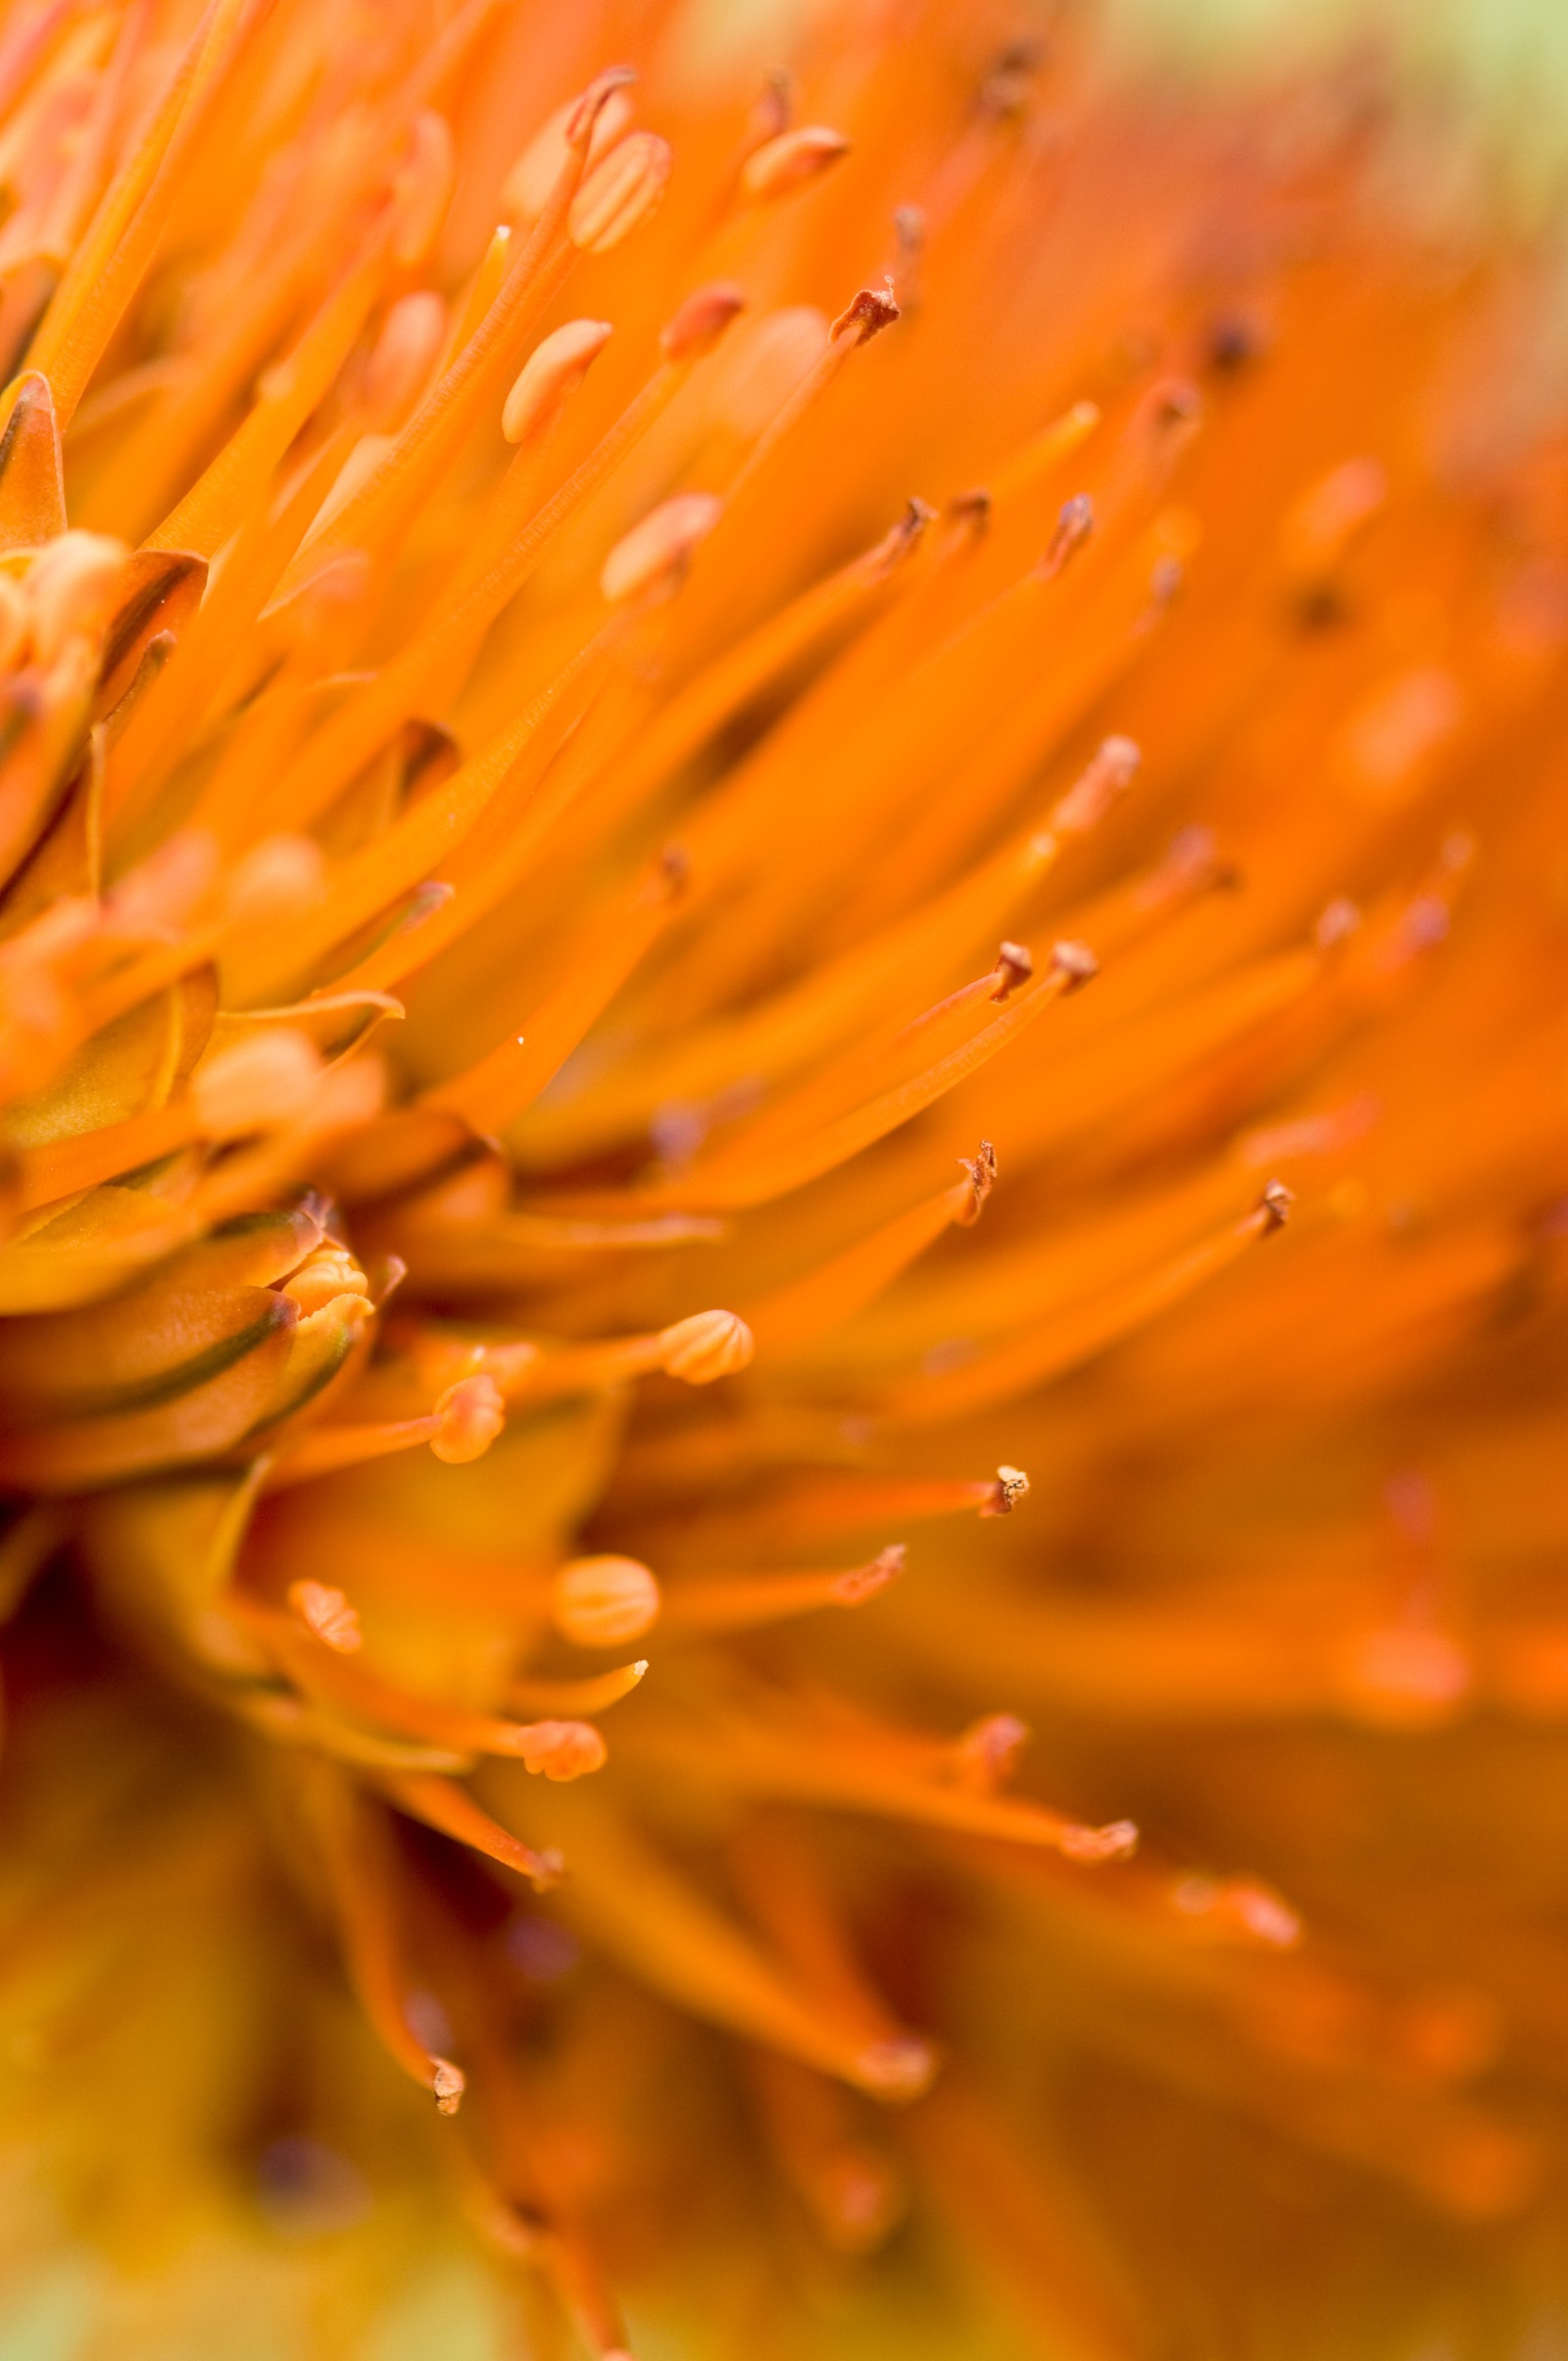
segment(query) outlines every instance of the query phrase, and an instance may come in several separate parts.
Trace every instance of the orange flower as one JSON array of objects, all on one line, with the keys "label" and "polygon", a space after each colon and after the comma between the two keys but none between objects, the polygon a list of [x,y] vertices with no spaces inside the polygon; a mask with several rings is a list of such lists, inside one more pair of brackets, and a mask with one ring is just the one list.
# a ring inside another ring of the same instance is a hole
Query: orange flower
[{"label": "orange flower", "polygon": [[1534,253],[1423,201],[1425,147],[1353,77],[1175,104],[1108,66],[1087,24],[1029,45],[1003,11],[830,11],[783,76],[698,11],[552,13],[525,0],[21,0],[0,19],[0,332],[15,372],[0,411],[0,1472],[10,1754],[0,1774],[0,2138],[18,2186],[17,2316],[66,2250],[114,2348],[370,2352],[387,2314],[431,2349],[631,2348],[622,2303],[690,2353],[1026,2350],[1097,2361],[1226,2349],[1383,2351],[1419,2334],[1434,2266],[1500,2321],[1548,2222],[1560,1977],[1554,1825],[1568,1655],[1556,1572],[1568,1083],[1557,732],[1568,612],[1564,443]]}]

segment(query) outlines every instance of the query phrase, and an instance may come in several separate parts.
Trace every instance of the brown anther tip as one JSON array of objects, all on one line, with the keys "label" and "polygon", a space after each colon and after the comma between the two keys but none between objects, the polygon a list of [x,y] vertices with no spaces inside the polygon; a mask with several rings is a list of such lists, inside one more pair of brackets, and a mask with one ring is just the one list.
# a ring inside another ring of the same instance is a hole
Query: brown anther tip
[{"label": "brown anther tip", "polygon": [[1262,1235],[1270,1234],[1285,1226],[1295,1203],[1294,1193],[1278,1180],[1271,1180],[1263,1189],[1257,1209],[1263,1216]]},{"label": "brown anther tip", "polygon": [[1219,317],[1211,324],[1207,333],[1205,357],[1207,368],[1226,376],[1236,373],[1261,355],[1264,348],[1264,337],[1257,323],[1244,316],[1231,314]]},{"label": "brown anther tip", "polygon": [[1067,1859],[1086,1864],[1097,1864],[1126,1860],[1135,1853],[1139,1841],[1139,1832],[1135,1823],[1128,1820],[1120,1820],[1099,1827],[1075,1824],[1063,1830],[1058,1848]]},{"label": "brown anther tip", "polygon": [[1185,380],[1171,378],[1156,386],[1149,398],[1151,419],[1157,430],[1198,423],[1201,417],[1203,408],[1202,396],[1196,386]]},{"label": "brown anther tip", "polygon": [[435,2057],[432,2061],[433,2070],[431,2087],[436,2100],[437,2111],[444,2116],[453,2117],[459,2112],[466,2088],[466,2078],[461,2069],[445,2058]]},{"label": "brown anther tip", "polygon": [[1025,946],[1004,940],[999,948],[996,969],[998,981],[991,995],[993,1002],[1004,1002],[1014,990],[1034,976],[1033,958]]},{"label": "brown anther tip", "polygon": [[564,136],[568,147],[579,148],[586,146],[602,109],[616,90],[635,83],[638,77],[635,68],[623,64],[606,70],[593,79],[582,93],[566,122]]},{"label": "brown anther tip", "polygon": [[1077,494],[1068,499],[1061,508],[1050,544],[1036,570],[1038,579],[1049,581],[1058,574],[1076,552],[1089,538],[1094,528],[1095,518],[1094,505],[1088,494]]},{"label": "brown anther tip", "polygon": [[1004,1516],[1011,1513],[1019,1501],[1027,1496],[1030,1488],[1028,1476],[1020,1469],[1004,1464],[998,1468],[995,1481],[978,1512],[982,1518]]},{"label": "brown anther tip", "polygon": [[947,513],[952,521],[978,535],[989,528],[993,507],[993,496],[985,487],[974,487],[954,497],[949,504]]},{"label": "brown anther tip", "polygon": [[1093,952],[1081,943],[1063,941],[1054,945],[1051,956],[1051,970],[1062,979],[1063,994],[1070,994],[1081,989],[1099,973],[1099,961]]},{"label": "brown anther tip", "polygon": [[660,853],[658,866],[661,885],[666,897],[672,899],[678,898],[686,889],[691,877],[691,861],[684,849],[677,845],[668,845]]},{"label": "brown anther tip", "polygon": [[835,342],[844,334],[854,331],[857,344],[864,344],[900,319],[902,313],[895,298],[892,279],[887,277],[881,290],[861,288],[832,325],[831,338]]},{"label": "brown anther tip", "polygon": [[968,1176],[971,1190],[971,1199],[967,1209],[959,1216],[960,1226],[974,1226],[995,1185],[998,1175],[998,1166],[994,1146],[987,1140],[981,1140],[974,1159],[958,1158],[960,1166]]}]

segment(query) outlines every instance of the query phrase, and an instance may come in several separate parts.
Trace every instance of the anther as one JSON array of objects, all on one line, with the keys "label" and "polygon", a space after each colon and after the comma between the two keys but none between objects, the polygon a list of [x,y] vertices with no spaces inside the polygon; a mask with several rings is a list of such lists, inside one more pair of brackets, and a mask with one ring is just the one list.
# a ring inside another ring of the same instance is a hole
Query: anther
[{"label": "anther", "polygon": [[1037,579],[1047,582],[1056,577],[1090,536],[1094,528],[1095,516],[1093,502],[1087,493],[1071,496],[1061,507],[1050,544],[1035,570]]},{"label": "anther", "polygon": [[754,1357],[755,1346],[751,1330],[733,1311],[713,1310],[694,1315],[665,1329],[660,1336],[661,1365],[665,1373],[693,1385],[706,1385],[744,1369]]},{"label": "anther", "polygon": [[1154,606],[1161,611],[1171,606],[1180,594],[1185,584],[1185,566],[1178,557],[1168,553],[1157,560],[1152,569],[1150,579],[1150,595]]},{"label": "anther", "polygon": [[607,1748],[601,1733],[590,1723],[578,1720],[548,1720],[524,1726],[520,1733],[518,1750],[527,1770],[556,1783],[565,1783],[600,1770],[607,1759]]},{"label": "anther", "polygon": [[600,592],[612,603],[622,603],[659,582],[678,579],[700,544],[717,523],[724,504],[711,492],[679,493],[654,510],[618,541],[605,559],[600,575]]},{"label": "anther", "polygon": [[684,300],[662,332],[660,340],[662,354],[670,363],[690,362],[710,350],[748,302],[744,291],[729,282],[716,282],[697,289]]},{"label": "anther", "polygon": [[659,857],[658,866],[661,885],[667,899],[678,899],[685,891],[691,877],[691,864],[689,857],[679,845],[670,845],[663,848]]},{"label": "anther", "polygon": [[811,125],[785,131],[765,143],[749,158],[740,174],[743,193],[756,204],[777,200],[817,179],[850,152],[851,141],[829,126]]},{"label": "anther", "polygon": [[42,669],[50,668],[72,638],[95,638],[103,632],[114,610],[128,553],[121,541],[79,529],[68,531],[49,543],[33,562],[25,577],[25,592],[31,612],[31,634],[35,659]]},{"label": "anther", "polygon": [[993,1793],[1005,1784],[1030,1734],[1027,1725],[1009,1713],[994,1713],[977,1720],[962,1735],[952,1750],[952,1775],[959,1785],[979,1793]]},{"label": "anther", "polygon": [[342,1590],[307,1579],[292,1582],[286,1593],[287,1603],[312,1634],[337,1652],[354,1653],[364,1645],[356,1611]]},{"label": "anther", "polygon": [[1219,373],[1229,375],[1237,373],[1260,355],[1264,347],[1262,331],[1256,322],[1240,314],[1221,315],[1212,322],[1207,334],[1205,359],[1208,367]]},{"label": "anther", "polygon": [[903,1571],[906,1557],[906,1547],[901,1544],[887,1546],[866,1565],[852,1569],[839,1576],[832,1586],[832,1597],[837,1603],[845,1605],[859,1604],[883,1589]]},{"label": "anther", "polygon": [[573,244],[580,250],[599,255],[611,251],[653,215],[662,200],[673,161],[669,144],[657,134],[645,130],[632,132],[615,146],[591,171],[571,205],[567,227]]},{"label": "anther", "polygon": [[562,135],[567,147],[579,149],[590,143],[596,130],[600,129],[604,113],[613,99],[638,80],[634,67],[623,64],[607,69],[594,78],[570,108],[562,128]]},{"label": "anther", "polygon": [[190,1088],[196,1121],[205,1136],[220,1141],[282,1124],[303,1112],[316,1092],[323,1071],[319,1054],[308,1036],[292,1029],[269,1028],[224,1049],[194,1075]]},{"label": "anther", "polygon": [[978,1511],[982,1519],[1009,1515],[1020,1500],[1026,1497],[1030,1488],[1028,1476],[1021,1469],[1004,1464],[998,1468],[996,1478]]},{"label": "anther", "polygon": [[598,1555],[571,1561],[559,1571],[551,1588],[551,1618],[559,1634],[578,1647],[612,1647],[636,1640],[652,1628],[660,1612],[661,1595],[652,1571],[639,1561],[616,1555]]},{"label": "anther", "polygon": [[[547,121],[512,166],[501,191],[501,209],[508,219],[530,224],[544,210],[572,146],[586,146],[589,166],[598,162],[630,127],[634,109],[625,85],[636,78],[630,68],[612,69],[576,100],[566,102]],[[585,134],[574,139],[568,132],[585,108],[594,109]]]},{"label": "anther", "polygon": [[749,153],[776,139],[789,128],[794,108],[794,78],[787,69],[775,66],[766,73],[762,88],[752,107],[747,123],[745,143]]},{"label": "anther", "polygon": [[448,2117],[455,2116],[459,2112],[466,2088],[466,2076],[451,2060],[436,2056],[432,2060],[432,2088],[438,2113]]},{"label": "anther", "polygon": [[502,414],[502,431],[509,443],[520,444],[554,421],[566,398],[575,390],[612,332],[609,322],[580,320],[566,322],[541,341],[526,361],[509,392]]},{"label": "anther", "polygon": [[1137,1849],[1140,1836],[1136,1824],[1128,1820],[1118,1820],[1102,1826],[1071,1825],[1064,1831],[1059,1841],[1059,1848],[1065,1857],[1078,1863],[1093,1864],[1120,1861],[1130,1858]]},{"label": "anther", "polygon": [[448,1464],[466,1464],[481,1457],[504,1429],[506,1413],[505,1400],[493,1377],[480,1372],[456,1382],[438,1397],[434,1409],[442,1424],[429,1445],[434,1456]]},{"label": "anther", "polygon": [[301,1315],[307,1317],[344,1295],[369,1296],[368,1278],[345,1246],[330,1241],[315,1251],[283,1284],[279,1291],[298,1306]]},{"label": "anther", "polygon": [[1257,1210],[1263,1215],[1262,1234],[1271,1234],[1286,1225],[1295,1203],[1294,1194],[1282,1183],[1276,1179],[1267,1183],[1262,1192]]},{"label": "anther", "polygon": [[1099,961],[1093,952],[1081,943],[1063,941],[1054,945],[1051,956],[1051,970],[1063,979],[1062,988],[1064,996],[1080,990],[1099,973]]},{"label": "anther", "polygon": [[948,504],[947,515],[952,521],[978,537],[989,528],[994,504],[992,494],[985,487],[975,487],[954,497]]},{"label": "anther", "polygon": [[390,309],[366,367],[364,405],[373,427],[388,431],[399,425],[431,372],[447,332],[447,308],[439,294],[425,288],[404,295]]},{"label": "anther", "polygon": [[974,1226],[996,1183],[998,1172],[996,1154],[991,1141],[981,1140],[975,1159],[958,1158],[961,1168],[968,1174],[971,1185],[971,1199],[967,1209],[958,1217],[960,1226]]},{"label": "anther", "polygon": [[394,181],[392,195],[398,221],[392,247],[394,261],[402,269],[411,269],[424,259],[437,238],[448,210],[456,176],[454,141],[450,124],[442,115],[426,109],[416,116],[411,127],[409,153]]},{"label": "anther", "polygon": [[857,345],[863,345],[900,319],[901,313],[894,294],[893,282],[889,276],[880,290],[860,289],[831,326],[831,339],[835,342],[842,336],[853,332]]},{"label": "anther", "polygon": [[1000,946],[996,965],[997,983],[990,996],[994,1003],[1003,1003],[1021,985],[1031,979],[1034,973],[1033,959],[1025,946],[1004,940]]},{"label": "anther", "polygon": [[893,217],[895,243],[895,282],[901,290],[905,309],[911,310],[917,308],[922,298],[921,273],[926,238],[926,221],[922,208],[912,204],[903,204],[896,208]]},{"label": "anther", "polygon": [[1313,930],[1314,941],[1320,949],[1328,950],[1342,942],[1358,929],[1362,916],[1354,903],[1344,897],[1337,897],[1328,904],[1318,917]]},{"label": "anther", "polygon": [[856,2058],[856,2076],[861,2087],[880,2098],[896,2102],[913,2099],[926,2090],[936,2070],[936,2053],[930,2044],[917,2037],[909,2036],[873,2043]]},{"label": "anther", "polygon": [[1103,739],[1082,773],[1052,812],[1049,826],[1057,835],[1083,833],[1096,826],[1115,799],[1131,784],[1143,762],[1140,746],[1127,736],[1113,735]]}]

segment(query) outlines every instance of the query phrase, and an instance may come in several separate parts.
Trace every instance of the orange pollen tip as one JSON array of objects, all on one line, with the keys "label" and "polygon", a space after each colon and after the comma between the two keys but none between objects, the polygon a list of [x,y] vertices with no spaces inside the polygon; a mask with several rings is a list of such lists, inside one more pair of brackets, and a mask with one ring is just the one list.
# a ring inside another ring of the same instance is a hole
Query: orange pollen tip
[{"label": "orange pollen tip", "polygon": [[996,1478],[978,1511],[981,1518],[1004,1516],[1011,1513],[1019,1501],[1027,1496],[1030,1486],[1027,1474],[1018,1468],[1004,1464],[998,1468]]},{"label": "orange pollen tip", "polygon": [[662,1367],[665,1373],[691,1385],[706,1385],[745,1369],[754,1357],[755,1344],[751,1330],[737,1314],[722,1309],[698,1313],[662,1331],[659,1340]]},{"label": "orange pollen tip", "polygon": [[580,320],[566,322],[541,341],[526,361],[509,392],[502,412],[502,429],[508,443],[520,444],[554,422],[564,402],[576,389],[612,332],[610,322]]},{"label": "orange pollen tip", "polygon": [[846,1571],[832,1585],[832,1595],[836,1602],[846,1605],[858,1604],[880,1592],[903,1571],[906,1557],[906,1546],[900,1544],[886,1547],[866,1565]]},{"label": "orange pollen tip", "polygon": [[638,1560],[614,1555],[598,1555],[570,1561],[557,1573],[551,1589],[551,1618],[558,1633],[578,1647],[612,1647],[639,1639],[653,1627],[661,1608],[659,1585],[650,1569]]},{"label": "orange pollen tip", "polygon": [[808,125],[774,136],[751,155],[742,171],[741,185],[746,196],[759,204],[778,199],[814,180],[850,152],[851,140],[828,126]]},{"label": "orange pollen tip", "polygon": [[364,1644],[356,1611],[342,1590],[307,1579],[292,1583],[285,1594],[289,1606],[312,1633],[327,1647],[341,1653],[356,1653]]},{"label": "orange pollen tip", "polygon": [[1004,1002],[1014,990],[1034,975],[1033,958],[1025,946],[1004,940],[999,948],[996,972],[998,980],[990,998],[996,1003]]},{"label": "orange pollen tip", "polygon": [[571,241],[579,250],[594,254],[610,252],[652,216],[662,197],[672,165],[672,152],[667,142],[654,132],[634,131],[616,145],[590,171],[572,203],[567,221]]},{"label": "orange pollen tip", "polygon": [[835,342],[842,336],[853,332],[857,344],[864,344],[900,319],[901,311],[895,298],[892,279],[887,277],[881,290],[860,289],[831,326],[831,339]]},{"label": "orange pollen tip", "polygon": [[450,2118],[459,2112],[466,2088],[466,2078],[460,2068],[446,2058],[436,2057],[432,2059],[432,2076],[431,2087],[436,2100],[437,2112]]},{"label": "orange pollen tip", "polygon": [[681,574],[702,540],[713,529],[722,512],[722,503],[714,493],[693,492],[676,495],[656,508],[615,544],[605,561],[600,575],[601,594],[612,603],[622,603],[656,584]]},{"label": "orange pollen tip", "polygon": [[481,1373],[461,1379],[438,1397],[434,1409],[442,1424],[429,1445],[434,1456],[449,1464],[466,1464],[481,1457],[505,1427],[506,1402],[493,1377]]},{"label": "orange pollen tip", "polygon": [[1258,1210],[1264,1217],[1263,1234],[1270,1234],[1285,1226],[1295,1203],[1294,1194],[1282,1183],[1275,1179],[1265,1185],[1259,1203]]},{"label": "orange pollen tip", "polygon": [[1084,944],[1064,940],[1054,945],[1051,956],[1051,970],[1062,978],[1064,994],[1070,994],[1082,988],[1099,973],[1099,962],[1094,953]]},{"label": "orange pollen tip", "polygon": [[1083,1864],[1096,1864],[1127,1860],[1137,1850],[1140,1831],[1130,1820],[1118,1820],[1100,1827],[1071,1824],[1064,1830],[1059,1841],[1059,1849],[1066,1858]]},{"label": "orange pollen tip", "polygon": [[693,361],[710,350],[748,304],[744,290],[729,282],[716,282],[698,289],[685,299],[662,332],[659,343],[664,359],[672,364]]}]

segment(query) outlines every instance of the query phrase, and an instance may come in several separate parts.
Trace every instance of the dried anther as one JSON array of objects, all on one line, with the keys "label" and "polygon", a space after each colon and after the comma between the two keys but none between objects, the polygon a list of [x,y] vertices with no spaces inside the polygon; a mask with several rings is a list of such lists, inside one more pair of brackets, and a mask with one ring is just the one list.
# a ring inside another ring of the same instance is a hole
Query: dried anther
[{"label": "dried anther", "polygon": [[1009,1515],[1020,1500],[1026,1497],[1030,1488],[1028,1475],[1020,1469],[1004,1464],[998,1468],[995,1481],[978,1512],[982,1519]]},{"label": "dried anther", "polygon": [[1037,577],[1042,581],[1054,580],[1092,535],[1096,516],[1093,502],[1088,494],[1077,494],[1063,504],[1049,545],[1036,569]]},{"label": "dried anther", "polygon": [[1004,940],[1000,946],[996,970],[998,980],[990,998],[996,1003],[1004,1002],[1015,989],[1032,978],[1034,971],[1033,959],[1025,946]]},{"label": "dried anther", "polygon": [[982,1140],[974,1159],[960,1158],[959,1162],[969,1177],[971,1188],[970,1202],[964,1212],[958,1216],[960,1226],[974,1226],[997,1181],[998,1169],[995,1152],[991,1142]]},{"label": "dried anther", "polygon": [[1264,1217],[1264,1234],[1275,1231],[1285,1226],[1295,1203],[1294,1193],[1278,1180],[1271,1180],[1263,1189],[1257,1209]]},{"label": "dried anther", "polygon": [[856,344],[865,344],[901,318],[901,311],[895,297],[892,279],[888,277],[880,290],[860,289],[831,326],[831,336],[835,342],[843,336],[853,334]]}]

